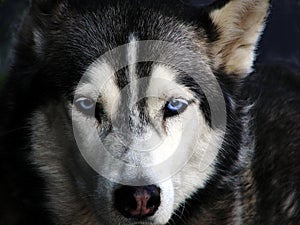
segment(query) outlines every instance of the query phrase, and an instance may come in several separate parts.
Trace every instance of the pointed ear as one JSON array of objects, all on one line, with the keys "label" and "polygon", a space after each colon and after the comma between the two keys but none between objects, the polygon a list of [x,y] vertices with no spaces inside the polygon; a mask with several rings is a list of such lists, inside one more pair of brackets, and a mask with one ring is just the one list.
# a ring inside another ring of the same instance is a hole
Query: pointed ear
[{"label": "pointed ear", "polygon": [[43,56],[43,52],[45,40],[45,35],[49,30],[49,24],[53,23],[60,20],[65,13],[66,9],[66,5],[67,0],[30,0],[30,5],[29,12],[27,16],[24,21],[22,28],[20,32],[22,37],[23,43],[27,43],[27,47],[31,46],[31,49],[35,55],[41,58]]},{"label": "pointed ear", "polygon": [[54,11],[58,8],[59,8],[59,6],[63,5],[65,1],[63,0],[31,0],[30,3],[30,8],[32,12],[37,13],[45,14],[49,14]]},{"label": "pointed ear", "polygon": [[214,68],[217,69],[223,69],[227,73],[241,77],[246,75],[251,72],[252,66],[255,56],[255,48],[264,27],[265,20],[268,13],[269,5],[269,0],[231,0],[220,8],[210,12],[210,17],[219,37],[211,43],[212,56],[216,58]]}]

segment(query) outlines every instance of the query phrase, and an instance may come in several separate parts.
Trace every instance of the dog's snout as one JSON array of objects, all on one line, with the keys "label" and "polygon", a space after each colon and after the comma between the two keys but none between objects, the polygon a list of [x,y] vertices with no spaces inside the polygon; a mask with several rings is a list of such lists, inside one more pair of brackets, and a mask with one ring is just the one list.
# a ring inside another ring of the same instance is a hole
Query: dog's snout
[{"label": "dog's snout", "polygon": [[123,186],[115,191],[114,201],[115,207],[121,214],[127,218],[146,218],[154,215],[159,207],[161,202],[160,189],[154,185],[150,185],[148,186],[137,187],[127,186]]}]

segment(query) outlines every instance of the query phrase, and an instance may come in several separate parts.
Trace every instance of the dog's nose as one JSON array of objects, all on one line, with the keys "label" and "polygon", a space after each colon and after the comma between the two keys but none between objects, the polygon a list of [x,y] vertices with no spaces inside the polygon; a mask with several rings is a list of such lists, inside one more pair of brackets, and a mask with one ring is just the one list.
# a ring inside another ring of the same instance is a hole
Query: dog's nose
[{"label": "dog's nose", "polygon": [[159,188],[153,185],[138,187],[128,186],[123,186],[115,191],[114,200],[115,207],[121,214],[127,218],[146,218],[154,215],[161,203],[160,190]]}]

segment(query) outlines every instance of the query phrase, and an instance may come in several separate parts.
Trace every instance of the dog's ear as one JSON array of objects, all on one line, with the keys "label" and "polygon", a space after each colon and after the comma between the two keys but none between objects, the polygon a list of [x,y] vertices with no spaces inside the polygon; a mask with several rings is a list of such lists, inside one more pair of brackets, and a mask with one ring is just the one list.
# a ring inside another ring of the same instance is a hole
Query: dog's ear
[{"label": "dog's ear", "polygon": [[64,0],[31,0],[30,3],[30,12],[31,10],[32,14],[39,15],[45,15],[56,14],[60,12],[60,10],[59,9],[66,5],[66,1]]},{"label": "dog's ear", "polygon": [[[40,59],[43,54],[43,50],[45,42],[45,35],[49,30],[50,24],[54,24],[58,21],[62,20],[67,8],[67,0],[31,0],[30,3],[29,13],[25,18],[23,22],[23,26],[21,27],[19,35],[20,45],[24,49],[28,52],[30,52],[33,50],[34,56],[31,56],[31,58],[38,56]],[[31,48],[30,51],[28,48]]]},{"label": "dog's ear", "polygon": [[251,72],[252,66],[255,56],[255,48],[264,27],[265,20],[268,13],[269,5],[269,0],[230,0],[219,8],[212,10],[209,15],[215,28],[216,28],[217,36],[215,40],[211,44],[210,48],[215,58],[215,62],[214,69],[223,69],[226,73],[241,77],[246,75]]}]

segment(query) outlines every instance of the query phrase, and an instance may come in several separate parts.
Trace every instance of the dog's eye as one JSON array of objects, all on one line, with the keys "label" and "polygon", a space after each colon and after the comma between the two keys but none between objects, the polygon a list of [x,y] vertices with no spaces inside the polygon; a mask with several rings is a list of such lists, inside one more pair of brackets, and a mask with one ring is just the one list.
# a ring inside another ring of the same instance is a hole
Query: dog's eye
[{"label": "dog's eye", "polygon": [[177,99],[172,99],[169,101],[167,103],[165,107],[164,113],[164,117],[169,117],[177,115],[181,113],[186,109],[188,105],[188,101],[187,101],[183,99],[175,98]]},{"label": "dog's eye", "polygon": [[79,97],[81,98],[76,99],[74,103],[78,110],[84,113],[85,114],[89,115],[93,115],[95,112],[95,102],[92,100],[88,98],[84,97]]}]

